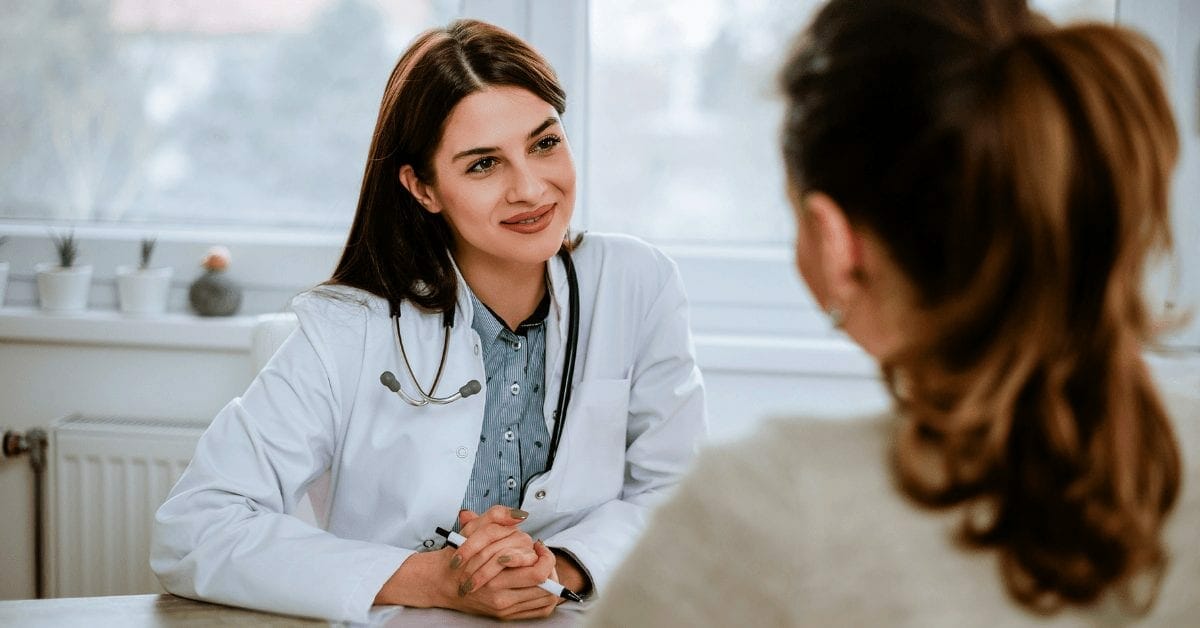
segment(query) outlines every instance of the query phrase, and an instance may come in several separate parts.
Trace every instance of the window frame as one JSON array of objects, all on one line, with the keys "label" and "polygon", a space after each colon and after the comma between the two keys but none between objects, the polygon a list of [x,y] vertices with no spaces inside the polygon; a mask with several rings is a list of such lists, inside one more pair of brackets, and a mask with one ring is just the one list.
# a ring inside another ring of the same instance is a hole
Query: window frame
[{"label": "window frame", "polygon": [[[863,352],[831,328],[796,276],[791,246],[681,245],[661,242],[660,247],[677,262],[688,290],[699,355],[704,368],[742,372],[827,374],[875,378],[874,365]],[[186,311],[186,287],[200,273],[199,260],[209,245],[224,244],[232,250],[231,276],[247,288],[243,311],[253,314],[285,310],[288,297],[328,277],[344,245],[345,234],[273,229],[196,229],[180,227],[87,224],[74,227],[82,248],[82,262],[94,265],[91,308],[115,309],[115,267],[135,262],[140,238],[157,235],[156,264],[175,268],[170,311]],[[579,208],[575,225],[588,224],[587,179],[588,0],[462,0],[462,14],[490,21],[516,32],[545,54],[557,70],[570,98],[564,122],[577,158]],[[6,308],[36,306],[34,263],[54,259],[48,232],[69,226],[45,221],[0,221],[0,234],[13,236],[0,257],[11,262]],[[1193,211],[1177,219],[1177,232],[1183,271],[1165,298],[1194,304],[1200,296],[1200,220]],[[1186,198],[1200,198],[1200,157],[1196,116],[1179,115],[1186,149],[1176,188],[1176,205]],[[1163,31],[1172,19],[1200,19],[1177,3],[1172,11],[1169,0],[1156,0],[1157,6],[1132,15],[1127,3],[1118,3],[1118,22]],[[1200,323],[1196,321],[1169,340],[1169,346],[1193,350],[1200,347]],[[1189,76],[1182,64],[1186,51],[1160,39],[1169,61],[1177,61],[1176,82]]]}]

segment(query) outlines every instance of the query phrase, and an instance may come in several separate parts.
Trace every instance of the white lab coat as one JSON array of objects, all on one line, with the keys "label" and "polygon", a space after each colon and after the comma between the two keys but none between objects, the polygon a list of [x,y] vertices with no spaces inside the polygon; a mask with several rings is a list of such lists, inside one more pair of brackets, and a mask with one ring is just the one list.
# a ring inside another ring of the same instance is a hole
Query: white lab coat
[{"label": "white lab coat", "polygon": [[[385,301],[364,292],[342,288],[339,297],[304,294],[293,303],[300,324],[245,392],[217,415],[199,443],[194,458],[157,514],[150,564],[167,590],[181,596],[258,609],[338,620],[365,621],[376,593],[410,554],[442,544],[433,529],[453,526],[473,467],[483,419],[486,391],[448,405],[413,408],[379,383],[380,372],[388,369],[412,392]],[[675,265],[659,251],[632,237],[589,234],[574,254],[580,293],[579,343],[572,401],[554,468],[530,483],[521,507],[531,514],[521,527],[531,535],[572,554],[589,573],[598,595],[642,528],[647,514],[686,471],[707,428],[702,383],[694,357],[685,293]],[[440,395],[447,395],[472,378],[487,386],[478,335],[472,328],[469,295],[462,278]],[[549,263],[552,306],[547,328],[544,417],[552,432],[567,333],[567,282],[564,264],[556,257]],[[405,301],[399,321],[411,365],[421,383],[428,387],[438,366],[443,347],[442,315],[423,313]],[[311,488],[319,529],[295,516],[297,505]]]}]

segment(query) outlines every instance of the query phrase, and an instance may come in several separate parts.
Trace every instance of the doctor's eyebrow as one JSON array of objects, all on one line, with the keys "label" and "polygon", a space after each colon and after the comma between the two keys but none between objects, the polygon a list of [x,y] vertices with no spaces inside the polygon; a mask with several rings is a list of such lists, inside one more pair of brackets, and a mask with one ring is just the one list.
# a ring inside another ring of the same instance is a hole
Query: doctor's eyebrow
[{"label": "doctor's eyebrow", "polygon": [[528,139],[532,139],[545,130],[558,123],[558,119],[553,116],[546,118],[541,124],[529,133]]},{"label": "doctor's eyebrow", "polygon": [[[468,156],[482,155],[499,151],[499,147],[477,147],[456,153],[452,158],[452,162]],[[528,139],[532,139],[550,127],[555,125],[559,122],[557,117],[549,116],[528,134]]]}]

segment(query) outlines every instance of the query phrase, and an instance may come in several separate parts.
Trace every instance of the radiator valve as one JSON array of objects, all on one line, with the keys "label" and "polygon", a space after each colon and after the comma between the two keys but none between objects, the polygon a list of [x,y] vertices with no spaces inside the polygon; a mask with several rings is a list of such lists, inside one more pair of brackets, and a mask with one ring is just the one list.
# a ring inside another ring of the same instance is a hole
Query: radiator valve
[{"label": "radiator valve", "polygon": [[11,430],[6,430],[3,435],[3,442],[2,450],[4,457],[15,457],[23,453],[28,450],[28,445],[24,434]]},{"label": "radiator valve", "polygon": [[2,449],[4,457],[15,457],[28,452],[30,456],[30,463],[34,471],[38,472],[43,471],[47,463],[46,454],[48,440],[46,431],[40,428],[32,428],[23,434],[12,430],[4,432],[2,443]]}]

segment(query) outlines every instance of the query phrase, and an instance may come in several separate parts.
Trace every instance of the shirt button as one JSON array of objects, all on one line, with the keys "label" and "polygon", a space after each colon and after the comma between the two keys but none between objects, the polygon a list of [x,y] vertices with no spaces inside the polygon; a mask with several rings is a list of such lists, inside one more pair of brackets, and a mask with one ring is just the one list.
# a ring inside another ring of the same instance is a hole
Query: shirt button
[{"label": "shirt button", "polygon": [[540,500],[544,499],[546,496],[546,491],[544,490],[538,490],[535,494],[535,499]]},{"label": "shirt button", "polygon": [[479,344],[475,344],[473,348],[474,352],[474,354],[478,356],[480,353],[480,346]]},{"label": "shirt button", "polygon": [[517,383],[513,383],[510,387],[510,391],[513,396],[518,395],[520,391],[520,385]]},{"label": "shirt button", "polygon": [[504,437],[506,441],[511,442],[514,440],[515,436],[514,432],[511,430],[509,430],[504,433]]},{"label": "shirt button", "polygon": [[512,477],[509,477],[506,482],[506,486],[510,489],[511,489],[515,488],[517,484],[516,480]]},{"label": "shirt button", "polygon": [[435,545],[435,541],[432,539],[426,539],[421,543],[425,549],[432,549]]},{"label": "shirt button", "polygon": [[467,456],[468,450],[465,446],[461,446],[457,448],[456,453],[457,457],[464,460]]}]

